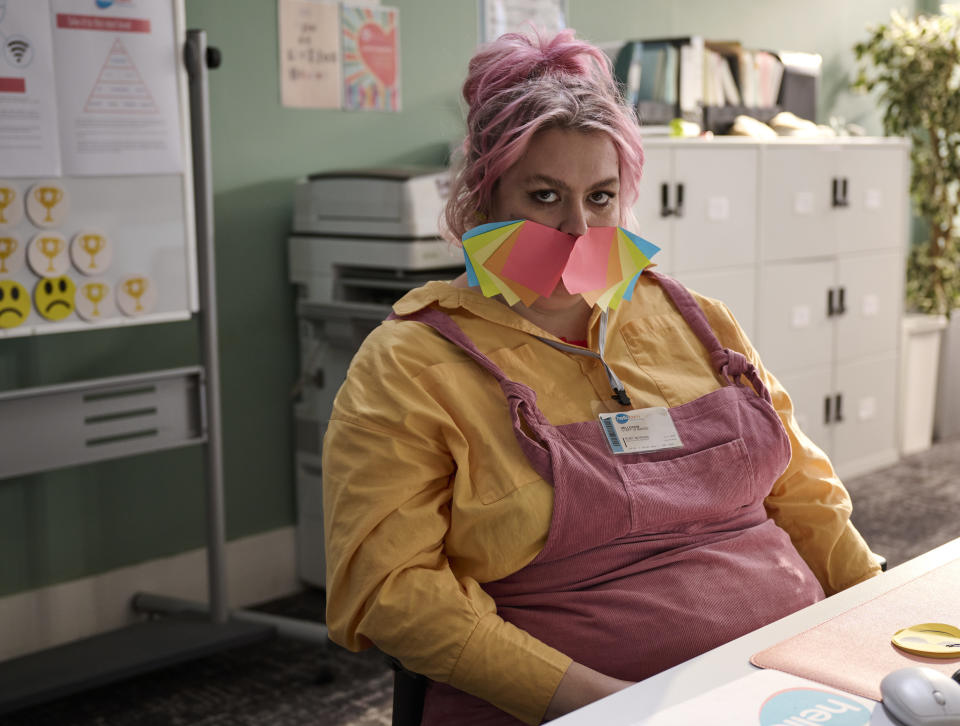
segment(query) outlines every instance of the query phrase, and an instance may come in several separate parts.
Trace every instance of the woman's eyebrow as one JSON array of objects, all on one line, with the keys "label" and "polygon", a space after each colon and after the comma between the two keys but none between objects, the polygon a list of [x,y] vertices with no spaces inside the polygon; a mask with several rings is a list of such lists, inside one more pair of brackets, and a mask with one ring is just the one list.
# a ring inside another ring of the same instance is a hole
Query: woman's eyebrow
[{"label": "woman's eyebrow", "polygon": [[[562,180],[543,174],[534,174],[526,178],[527,184],[541,184],[566,191],[570,190],[570,186]],[[592,184],[590,188],[596,188],[614,185],[619,183],[619,177],[610,177]]]},{"label": "woman's eyebrow", "polygon": [[540,184],[560,189],[565,191],[569,191],[570,187],[562,180],[542,174],[534,174],[529,176],[526,180],[528,184]]},{"label": "woman's eyebrow", "polygon": [[615,185],[619,185],[619,177],[610,177],[594,184],[591,188],[606,187]]}]

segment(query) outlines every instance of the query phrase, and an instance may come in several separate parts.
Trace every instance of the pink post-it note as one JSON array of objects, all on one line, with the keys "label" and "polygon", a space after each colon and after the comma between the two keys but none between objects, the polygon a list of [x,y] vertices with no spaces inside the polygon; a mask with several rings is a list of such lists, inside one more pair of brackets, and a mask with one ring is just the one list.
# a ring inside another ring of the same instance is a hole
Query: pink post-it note
[{"label": "pink post-it note", "polygon": [[525,221],[518,231],[515,245],[502,269],[503,276],[533,290],[544,297],[549,297],[557,286],[574,245],[574,238],[570,235],[549,227],[528,221]]},{"label": "pink post-it note", "polygon": [[562,275],[567,290],[573,294],[606,289],[609,285],[608,280],[608,265],[611,243],[614,239],[615,227],[595,227],[588,229],[587,233],[578,238]]}]

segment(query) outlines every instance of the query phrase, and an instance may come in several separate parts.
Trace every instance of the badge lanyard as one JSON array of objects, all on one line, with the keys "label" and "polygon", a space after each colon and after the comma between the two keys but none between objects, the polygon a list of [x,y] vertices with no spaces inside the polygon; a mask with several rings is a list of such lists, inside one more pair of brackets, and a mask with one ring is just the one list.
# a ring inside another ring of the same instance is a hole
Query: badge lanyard
[{"label": "badge lanyard", "polygon": [[624,385],[604,360],[603,355],[606,337],[608,312],[604,310],[600,317],[599,340],[598,344],[599,352],[594,352],[590,350],[545,338],[540,336],[535,336],[547,344],[557,349],[576,354],[583,355],[597,359],[603,365],[613,392],[612,398],[624,406],[631,406],[632,404],[626,392]]}]

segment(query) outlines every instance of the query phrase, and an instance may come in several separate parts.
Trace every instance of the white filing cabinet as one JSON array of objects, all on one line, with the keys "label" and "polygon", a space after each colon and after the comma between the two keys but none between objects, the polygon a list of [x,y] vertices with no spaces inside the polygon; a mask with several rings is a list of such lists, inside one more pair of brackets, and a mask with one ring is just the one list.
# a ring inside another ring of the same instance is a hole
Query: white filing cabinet
[{"label": "white filing cabinet", "polygon": [[759,150],[757,144],[660,140],[654,139],[645,142],[645,164],[639,199],[634,208],[641,236],[663,248],[656,258],[659,270],[675,276],[700,293],[725,300],[749,335],[753,332],[755,265],[757,250],[757,181]]},{"label": "white filing cabinet", "polygon": [[[897,459],[896,426],[898,346],[903,295],[903,273],[908,231],[909,146],[901,139],[782,139],[767,142],[721,138],[710,140],[649,140],[641,195],[635,208],[643,237],[665,248],[658,260],[662,268],[696,291],[726,301],[759,351],[766,367],[778,377],[792,396],[801,428],[829,454],[840,474],[849,477],[892,463]],[[682,215],[676,215],[677,191],[682,187]]]}]

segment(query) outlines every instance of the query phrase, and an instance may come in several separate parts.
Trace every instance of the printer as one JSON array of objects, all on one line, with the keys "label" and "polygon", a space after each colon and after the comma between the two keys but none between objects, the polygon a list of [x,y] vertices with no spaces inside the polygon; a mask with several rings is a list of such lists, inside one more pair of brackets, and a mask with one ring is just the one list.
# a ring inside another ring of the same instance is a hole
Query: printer
[{"label": "printer", "polygon": [[[411,279],[410,289],[426,279],[443,279],[430,271],[463,271],[462,251],[439,237],[439,223],[449,186],[449,171],[427,167],[396,167],[326,172],[312,175],[297,182],[294,194],[293,232],[289,241],[289,269],[291,278],[302,298],[314,302],[352,301],[384,304],[401,296],[394,293],[403,287],[397,280]],[[375,293],[377,286],[390,291],[386,296]],[[371,277],[370,284],[364,285],[356,278]],[[375,281],[382,278],[393,279],[393,284]]]},{"label": "printer", "polygon": [[298,180],[294,192],[293,229],[288,241],[288,273],[295,288],[300,350],[300,374],[294,393],[298,574],[305,583],[325,588],[321,456],[322,442],[334,397],[363,338],[390,313],[390,305],[408,291],[430,280],[455,278],[464,271],[462,251],[439,236],[439,222],[449,189],[449,171],[441,167],[392,167],[321,172]]}]

